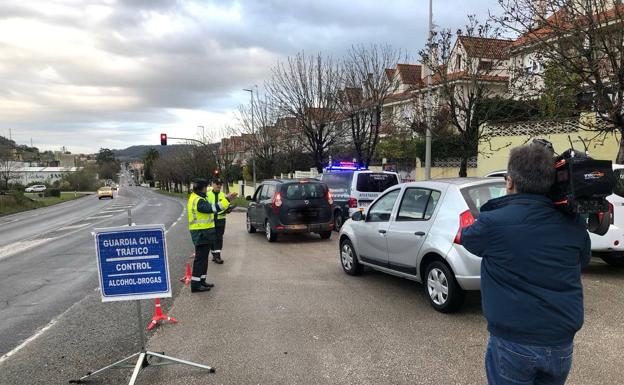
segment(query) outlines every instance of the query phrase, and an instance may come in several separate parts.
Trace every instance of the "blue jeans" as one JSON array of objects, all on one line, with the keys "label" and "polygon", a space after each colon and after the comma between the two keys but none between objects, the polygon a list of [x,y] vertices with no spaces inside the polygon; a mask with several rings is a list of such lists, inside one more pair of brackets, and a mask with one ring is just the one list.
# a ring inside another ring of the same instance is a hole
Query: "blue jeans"
[{"label": "blue jeans", "polygon": [[490,335],[485,360],[486,373],[489,385],[564,385],[572,365],[573,343],[564,346],[548,347],[530,346],[515,343]]}]

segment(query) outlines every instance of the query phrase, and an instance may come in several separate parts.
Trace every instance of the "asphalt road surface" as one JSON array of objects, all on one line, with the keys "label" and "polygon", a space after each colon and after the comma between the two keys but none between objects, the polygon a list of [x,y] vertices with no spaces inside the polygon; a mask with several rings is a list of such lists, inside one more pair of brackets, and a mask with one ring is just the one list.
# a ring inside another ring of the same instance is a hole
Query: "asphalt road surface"
[{"label": "asphalt road surface", "polygon": [[[244,230],[244,213],[234,213],[229,216],[223,255],[225,265],[210,264],[208,276],[217,286],[209,293],[190,294],[189,289],[174,281],[174,301],[165,303],[165,310],[181,322],[175,325],[163,325],[150,335],[148,346],[151,350],[213,366],[217,369],[216,375],[181,366],[149,367],[142,373],[138,383],[145,384],[484,384],[483,359],[487,335],[478,295],[471,295],[459,314],[447,315],[434,312],[417,283],[368,270],[360,277],[349,277],[340,270],[337,239],[325,241],[314,235],[286,236],[273,245],[267,242],[262,233],[250,235]],[[134,303],[99,303],[99,293],[93,292],[66,310],[49,329],[0,364],[0,384],[60,384],[133,353],[138,349],[134,319]],[[568,385],[613,385],[623,383],[624,366],[619,365],[624,339],[624,272],[595,260],[583,273],[586,307],[586,324],[577,336],[573,369]],[[167,239],[171,262],[172,277],[181,276],[185,258],[191,250],[185,219],[169,228]],[[90,383],[96,384],[126,384],[131,371],[120,370],[101,375]],[[92,251],[85,259],[84,269],[91,275],[96,275]],[[145,312],[151,312],[148,301],[143,301]]]},{"label": "asphalt road surface", "polygon": [[[85,353],[80,344],[90,345],[89,336],[84,334],[85,326],[92,331],[121,319],[117,314],[134,308],[129,303],[93,307],[92,314],[96,316],[92,324],[85,324],[86,317],[80,314],[86,305],[99,302],[97,271],[92,232],[94,228],[128,225],[128,209],[132,210],[132,221],[137,224],[164,224],[168,229],[182,217],[184,206],[178,199],[167,197],[142,187],[127,187],[123,181],[114,199],[99,200],[93,195],[56,205],[0,218],[0,384],[23,383],[24,378],[4,378],[9,373],[2,367],[9,365],[19,351],[40,338],[53,326],[61,328],[69,339],[81,336],[85,338],[74,346],[78,352]],[[99,354],[129,346],[136,338],[119,343],[118,338],[132,332],[136,335],[136,327],[126,325],[125,329],[113,328],[106,330],[109,338],[97,347]],[[145,318],[151,317],[154,308],[144,301]],[[174,260],[189,257],[171,252],[176,242],[168,247]],[[65,340],[57,340],[51,350],[69,343]],[[70,311],[78,312],[74,317],[62,317]],[[136,324],[136,314],[129,321]],[[179,269],[173,268],[172,273],[179,274]]]}]

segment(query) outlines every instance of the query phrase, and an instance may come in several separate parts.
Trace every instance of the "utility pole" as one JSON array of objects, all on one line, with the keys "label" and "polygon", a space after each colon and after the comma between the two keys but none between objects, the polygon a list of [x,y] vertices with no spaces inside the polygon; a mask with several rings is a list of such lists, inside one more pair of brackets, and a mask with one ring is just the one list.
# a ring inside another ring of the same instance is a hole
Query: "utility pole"
[{"label": "utility pole", "polygon": [[[251,98],[251,122],[252,134],[255,140],[255,136],[254,114],[254,100],[253,96],[254,92],[252,87],[251,89],[243,89],[244,91],[249,92],[250,92]],[[253,185],[254,189],[257,187],[256,182],[256,174],[255,153],[255,145],[253,149],[252,147],[252,165],[253,181]]]},{"label": "utility pole", "polygon": [[426,116],[427,122],[425,156],[425,179],[431,179],[431,152],[432,132],[431,128],[432,124],[432,110],[433,108],[431,86],[432,88],[433,56],[433,21],[432,0],[429,0],[429,15],[428,40],[428,46],[429,52],[428,59],[428,63],[426,63],[427,71],[427,106],[426,108],[427,112]]}]

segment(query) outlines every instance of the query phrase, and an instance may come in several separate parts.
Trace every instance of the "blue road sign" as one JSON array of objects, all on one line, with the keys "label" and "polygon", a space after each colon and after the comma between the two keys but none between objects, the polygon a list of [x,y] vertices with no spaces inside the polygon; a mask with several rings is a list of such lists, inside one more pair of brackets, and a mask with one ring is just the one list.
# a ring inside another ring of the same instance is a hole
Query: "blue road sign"
[{"label": "blue road sign", "polygon": [[137,226],[100,229],[95,229],[95,238],[102,302],[171,297],[171,293],[164,228],[164,225],[143,225]]}]

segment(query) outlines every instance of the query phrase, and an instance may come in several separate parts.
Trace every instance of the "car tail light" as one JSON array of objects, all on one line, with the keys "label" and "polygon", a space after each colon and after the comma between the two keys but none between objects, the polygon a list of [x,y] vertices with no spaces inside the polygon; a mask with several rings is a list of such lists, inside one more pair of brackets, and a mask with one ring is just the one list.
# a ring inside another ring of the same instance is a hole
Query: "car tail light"
[{"label": "car tail light", "polygon": [[329,204],[332,205],[334,203],[333,198],[333,197],[330,191],[328,189],[326,196],[326,198]]},{"label": "car tail light", "polygon": [[[608,213],[610,217],[610,224],[614,224],[614,207],[612,203],[610,201],[608,204]],[[601,212],[597,214],[599,215],[599,220],[601,223],[603,219],[606,212]]]},{"label": "car tail light", "polygon": [[351,208],[357,208],[357,199],[353,197],[350,197],[348,200],[348,207]]},{"label": "car tail light", "polygon": [[460,214],[460,226],[458,231],[454,240],[454,243],[459,244],[461,244],[461,232],[464,228],[468,227],[473,224],[475,220],[472,214],[469,210],[466,211]]},{"label": "car tail light", "polygon": [[280,208],[282,205],[281,193],[277,192],[274,196],[272,202],[272,207],[273,209],[276,213],[279,212]]}]

